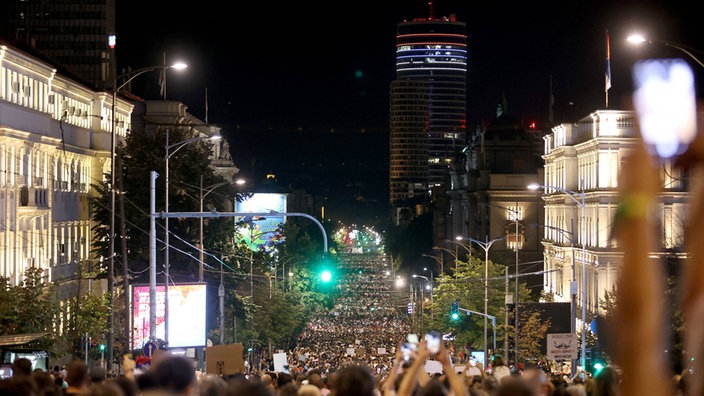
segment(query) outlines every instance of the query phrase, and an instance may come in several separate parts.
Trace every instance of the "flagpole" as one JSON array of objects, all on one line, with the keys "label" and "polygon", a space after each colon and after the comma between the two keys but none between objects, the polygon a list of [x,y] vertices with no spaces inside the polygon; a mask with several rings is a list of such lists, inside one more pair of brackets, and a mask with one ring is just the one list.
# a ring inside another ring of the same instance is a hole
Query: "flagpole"
[{"label": "flagpole", "polygon": [[553,108],[554,104],[553,87],[552,80],[552,75],[550,75],[549,82],[549,123],[551,128],[553,126],[554,116],[554,112]]},{"label": "flagpole", "polygon": [[166,55],[164,51],[163,56],[163,70],[162,68],[163,78],[162,83],[163,85],[161,89],[162,91],[162,99],[166,101],[166,68],[167,70],[166,61]]}]

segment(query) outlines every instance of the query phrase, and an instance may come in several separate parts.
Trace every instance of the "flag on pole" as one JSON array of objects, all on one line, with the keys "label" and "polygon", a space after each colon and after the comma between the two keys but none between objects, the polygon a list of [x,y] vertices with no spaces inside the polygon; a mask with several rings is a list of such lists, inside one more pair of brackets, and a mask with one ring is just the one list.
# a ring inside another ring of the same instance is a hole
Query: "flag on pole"
[{"label": "flag on pole", "polygon": [[165,68],[162,68],[159,75],[160,97],[161,95],[163,99],[164,98],[165,98],[166,89],[165,80]]},{"label": "flag on pole", "polygon": [[610,41],[608,31],[607,29],[606,34],[606,55],[605,78],[605,92],[609,92],[608,91],[611,87],[611,80],[610,57]]}]

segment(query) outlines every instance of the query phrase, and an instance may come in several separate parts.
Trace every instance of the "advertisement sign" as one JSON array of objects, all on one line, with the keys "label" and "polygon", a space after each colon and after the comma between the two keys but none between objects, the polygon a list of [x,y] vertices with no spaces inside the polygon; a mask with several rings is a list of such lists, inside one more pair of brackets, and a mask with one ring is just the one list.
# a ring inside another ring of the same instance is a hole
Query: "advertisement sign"
[{"label": "advertisement sign", "polygon": [[553,333],[547,335],[547,358],[557,360],[570,360],[577,359],[577,348],[578,344],[576,335],[571,333]]},{"label": "advertisement sign", "polygon": [[[169,286],[169,322],[169,340],[168,348],[205,346],[206,340],[206,284],[181,284]],[[132,285],[132,309],[133,349],[142,349],[150,340],[150,285]],[[158,285],[156,289],[156,338],[165,340],[165,285]]]},{"label": "advertisement sign", "polygon": [[[239,225],[236,237],[237,243],[243,243],[256,252],[261,249],[269,250],[277,243],[283,241],[283,237],[281,232],[286,216],[273,214],[265,216],[250,216],[236,217],[235,220]],[[236,213],[286,213],[286,196],[282,194],[266,193],[255,193],[250,198],[236,204]]]}]

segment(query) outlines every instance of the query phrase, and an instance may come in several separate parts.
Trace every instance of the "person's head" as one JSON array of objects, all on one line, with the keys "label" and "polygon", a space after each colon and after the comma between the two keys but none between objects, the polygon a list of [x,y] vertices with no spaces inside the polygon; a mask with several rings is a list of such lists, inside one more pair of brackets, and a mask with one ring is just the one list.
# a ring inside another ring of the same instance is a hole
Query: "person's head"
[{"label": "person's head", "polygon": [[321,394],[320,388],[315,385],[311,384],[303,384],[301,385],[300,385],[297,391],[297,396],[320,396]]},{"label": "person's head", "polygon": [[225,379],[218,375],[207,374],[209,375],[202,375],[198,383],[199,393],[200,396],[218,396],[222,395],[226,392],[228,384]]},{"label": "person's head", "polygon": [[81,388],[85,387],[90,383],[89,370],[88,366],[80,359],[74,359],[69,363],[67,367],[67,371],[65,379],[69,387],[74,387]]},{"label": "person's head", "polygon": [[50,373],[43,371],[34,371],[31,376],[36,386],[37,390],[37,394],[45,396],[62,396],[63,394],[62,387],[55,382],[53,377]]},{"label": "person's head", "polygon": [[269,387],[260,382],[238,381],[233,382],[229,382],[226,394],[226,396],[238,396],[242,395],[255,396],[276,396],[276,393]]},{"label": "person's head", "polygon": [[527,382],[530,386],[536,393],[536,395],[540,396],[544,396],[548,394],[550,387],[549,381],[546,373],[542,370],[536,367],[531,367],[526,369],[522,375],[523,380]]},{"label": "person's head", "polygon": [[91,382],[95,383],[99,383],[105,381],[107,377],[105,368],[98,366],[89,369],[89,373],[91,381]]},{"label": "person's head", "polygon": [[116,382],[112,381],[103,381],[101,382],[93,383],[89,385],[86,389],[79,394],[82,396],[124,396],[123,389]]},{"label": "person's head", "polygon": [[320,389],[324,388],[324,381],[320,373],[316,372],[313,372],[309,374],[308,379],[308,383],[314,385]]},{"label": "person's head", "polygon": [[586,390],[584,385],[580,383],[579,384],[575,383],[576,384],[571,384],[567,386],[565,391],[568,396],[585,396],[587,395]]},{"label": "person's head", "polygon": [[373,396],[374,394],[375,384],[374,379],[369,368],[361,365],[352,365],[346,367],[339,371],[339,375],[335,382],[335,396]]},{"label": "person's head", "polygon": [[122,389],[124,396],[137,396],[140,392],[140,390],[136,380],[134,378],[128,377],[123,375],[106,381],[112,381]]},{"label": "person's head", "polygon": [[276,393],[277,396],[296,396],[297,394],[298,389],[299,385],[294,381],[285,384],[278,389]]},{"label": "person's head", "polygon": [[14,360],[12,364],[12,377],[23,376],[30,376],[32,373],[32,364],[30,359],[22,357],[19,357]]},{"label": "person's head", "polygon": [[194,365],[192,361],[186,357],[169,355],[160,359],[156,365],[150,369],[153,373],[157,387],[165,391],[175,394],[188,394],[192,393],[193,389],[197,384]]},{"label": "person's head", "polygon": [[503,360],[501,356],[495,356],[493,359],[492,363],[492,367],[501,366],[505,365],[505,363]]},{"label": "person's head", "polygon": [[501,380],[495,394],[497,396],[534,396],[535,394],[529,384],[520,377],[516,376],[507,376]]},{"label": "person's head", "polygon": [[277,388],[281,388],[286,384],[294,382],[293,376],[289,373],[278,373],[277,378]]},{"label": "person's head", "polygon": [[608,366],[604,368],[594,377],[593,382],[594,389],[597,394],[606,396],[618,394],[618,385],[620,381],[620,376],[616,369],[612,366]]}]

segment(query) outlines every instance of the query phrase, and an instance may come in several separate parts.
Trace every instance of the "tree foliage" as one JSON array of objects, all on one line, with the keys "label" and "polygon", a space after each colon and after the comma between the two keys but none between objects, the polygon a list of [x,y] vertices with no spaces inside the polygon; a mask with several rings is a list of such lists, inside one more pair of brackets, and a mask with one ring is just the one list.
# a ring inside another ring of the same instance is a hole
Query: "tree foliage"
[{"label": "tree foliage", "polygon": [[[55,285],[45,282],[44,273],[40,268],[32,267],[26,270],[22,282],[16,286],[11,285],[9,278],[0,277],[0,335],[14,335],[26,333],[40,333],[45,332],[50,333],[54,330],[55,320],[59,312],[59,306],[57,298]],[[51,350],[54,344],[51,337],[44,337],[29,345],[42,349]]]}]

